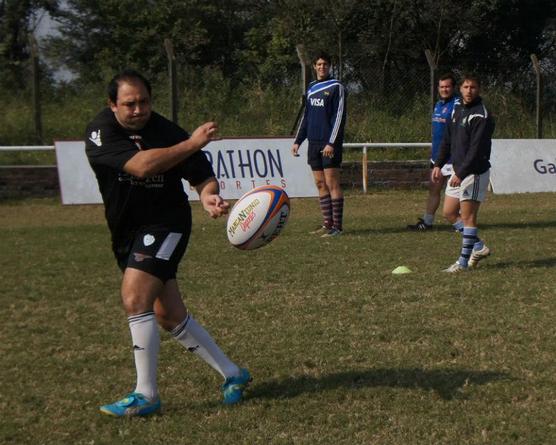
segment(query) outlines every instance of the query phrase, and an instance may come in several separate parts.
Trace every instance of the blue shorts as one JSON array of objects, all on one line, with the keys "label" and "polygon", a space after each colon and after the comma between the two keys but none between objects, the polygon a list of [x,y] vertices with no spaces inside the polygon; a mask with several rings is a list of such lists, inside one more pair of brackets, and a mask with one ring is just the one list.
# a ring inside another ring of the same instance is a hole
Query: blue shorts
[{"label": "blue shorts", "polygon": [[334,145],[334,156],[331,158],[323,156],[322,152],[327,144],[326,142],[313,142],[309,141],[307,162],[313,171],[320,171],[329,168],[340,168],[342,163],[342,145],[341,143]]}]

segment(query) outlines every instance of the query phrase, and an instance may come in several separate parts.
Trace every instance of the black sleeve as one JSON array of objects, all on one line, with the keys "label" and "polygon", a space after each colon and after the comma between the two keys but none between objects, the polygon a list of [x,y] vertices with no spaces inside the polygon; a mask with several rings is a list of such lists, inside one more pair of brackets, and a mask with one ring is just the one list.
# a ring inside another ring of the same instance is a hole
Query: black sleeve
[{"label": "black sleeve", "polygon": [[308,108],[307,103],[307,93],[303,97],[303,104],[304,110],[301,121],[299,124],[294,143],[300,145],[306,139],[307,135]]},{"label": "black sleeve", "polygon": [[472,170],[472,166],[477,163],[483,154],[482,150],[490,135],[488,133],[488,124],[486,116],[479,113],[475,113],[469,123],[471,136],[470,139],[469,146],[462,164],[459,168],[458,176],[462,179],[469,175]]},{"label": "black sleeve", "polygon": [[200,184],[210,177],[215,177],[214,172],[211,164],[208,160],[206,155],[202,150],[197,152],[187,159],[180,165],[182,177],[188,181],[192,187]]},{"label": "black sleeve", "polygon": [[92,165],[109,167],[119,171],[123,171],[123,167],[127,161],[133,157],[139,150],[137,146],[131,141],[127,135],[109,122],[94,122],[87,127],[86,142],[86,153],[91,164]]}]

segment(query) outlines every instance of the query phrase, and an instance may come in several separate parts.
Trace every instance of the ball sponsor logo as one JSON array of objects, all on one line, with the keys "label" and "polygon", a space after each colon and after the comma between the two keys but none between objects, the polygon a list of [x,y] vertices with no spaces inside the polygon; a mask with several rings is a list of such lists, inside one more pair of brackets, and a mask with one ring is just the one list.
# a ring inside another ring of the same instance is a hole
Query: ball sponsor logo
[{"label": "ball sponsor logo", "polygon": [[289,212],[284,210],[281,210],[278,223],[272,234],[266,235],[262,236],[265,242],[265,243],[269,243],[279,235],[285,225],[286,222],[288,218]]},{"label": "ball sponsor logo", "polygon": [[256,215],[255,208],[261,204],[260,200],[257,198],[251,202],[240,212],[239,212],[237,217],[229,227],[228,230],[229,235],[233,237],[238,229],[239,228],[245,232],[249,227]]}]

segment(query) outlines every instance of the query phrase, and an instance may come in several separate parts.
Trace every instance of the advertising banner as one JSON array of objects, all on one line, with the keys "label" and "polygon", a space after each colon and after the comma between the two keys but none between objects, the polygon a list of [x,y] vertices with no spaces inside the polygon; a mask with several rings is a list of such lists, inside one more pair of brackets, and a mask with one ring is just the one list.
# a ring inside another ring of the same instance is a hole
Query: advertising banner
[{"label": "advertising banner", "polygon": [[[301,157],[293,157],[289,151],[294,140],[290,138],[239,138],[213,141],[203,150],[212,165],[224,199],[236,199],[253,188],[265,185],[274,185],[282,187],[290,197],[312,197],[318,195],[310,169],[306,162],[306,142],[300,147]],[[88,162],[85,152],[85,143],[81,141],[59,141],[55,143],[61,194],[63,204],[86,204],[103,203],[95,176]],[[191,200],[198,200],[197,192],[184,180],[184,189]]]},{"label": "advertising banner", "polygon": [[491,165],[491,183],[494,194],[504,194],[530,192],[556,192],[556,139],[496,139],[492,141]]}]

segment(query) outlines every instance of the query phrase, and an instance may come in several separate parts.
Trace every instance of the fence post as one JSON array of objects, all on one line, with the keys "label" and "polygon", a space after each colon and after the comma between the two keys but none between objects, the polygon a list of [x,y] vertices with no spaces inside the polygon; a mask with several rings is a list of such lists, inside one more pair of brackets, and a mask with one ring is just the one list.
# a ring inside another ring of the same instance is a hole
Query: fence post
[{"label": "fence post", "polygon": [[426,58],[430,69],[430,88],[431,106],[431,110],[434,110],[435,101],[436,93],[436,84],[435,77],[437,66],[432,53],[428,48],[425,51]]},{"label": "fence post", "polygon": [[172,121],[177,124],[178,122],[178,104],[177,81],[177,73],[175,59],[175,55],[173,45],[171,39],[164,39],[164,43],[168,60],[168,67],[170,87],[171,96],[170,100]]},{"label": "fence post", "polygon": [[541,69],[539,61],[535,54],[531,54],[531,58],[536,76],[536,82],[537,86],[536,91],[536,135],[538,139],[543,139],[543,109],[542,105],[543,99],[543,81]]},{"label": "fence post", "polygon": [[362,178],[363,192],[367,194],[368,184],[368,163],[367,146],[363,146],[362,161]]},{"label": "fence post", "polygon": [[30,46],[32,79],[32,92],[33,116],[35,131],[35,138],[37,142],[43,144],[42,123],[41,101],[40,94],[40,70],[38,56],[38,45],[35,37],[31,32],[28,36]]},{"label": "fence post", "polygon": [[301,85],[302,91],[302,95],[304,95],[306,91],[307,87],[310,82],[310,62],[306,54],[305,46],[302,44],[298,44],[296,47],[296,51],[300,62],[301,68],[302,81]]},{"label": "fence post", "polygon": [[301,94],[300,107],[293,125],[290,134],[294,134],[305,105],[305,94],[309,81],[308,71],[310,71],[310,63],[306,55],[305,48],[303,44],[297,44],[296,49],[297,55],[299,59],[301,67],[301,87],[302,91]]}]

